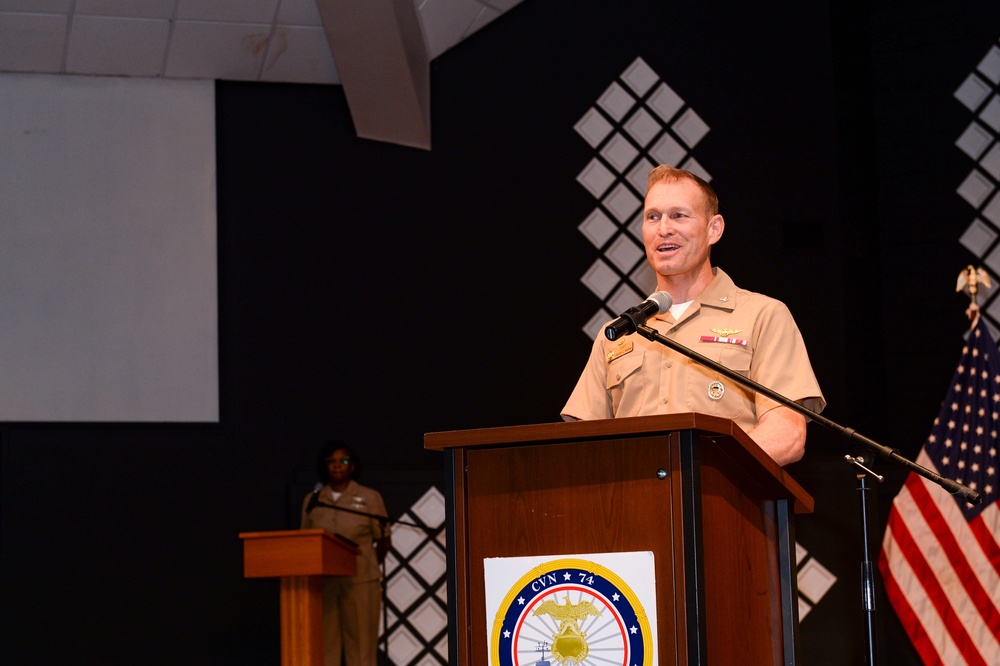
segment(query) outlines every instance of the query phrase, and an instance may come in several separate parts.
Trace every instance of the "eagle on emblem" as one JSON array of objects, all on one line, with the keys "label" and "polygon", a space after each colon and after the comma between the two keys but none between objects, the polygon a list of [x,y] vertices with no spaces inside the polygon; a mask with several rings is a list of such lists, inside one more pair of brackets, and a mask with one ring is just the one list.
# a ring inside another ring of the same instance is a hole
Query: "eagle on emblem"
[{"label": "eagle on emblem", "polygon": [[552,657],[565,666],[573,666],[582,663],[587,657],[589,653],[589,646],[585,640],[586,633],[580,630],[579,621],[586,619],[588,615],[599,616],[603,614],[591,601],[582,601],[576,604],[572,604],[567,594],[564,605],[550,599],[544,602],[534,611],[533,615],[549,615],[559,623],[558,632],[552,635],[554,640],[551,647]]}]

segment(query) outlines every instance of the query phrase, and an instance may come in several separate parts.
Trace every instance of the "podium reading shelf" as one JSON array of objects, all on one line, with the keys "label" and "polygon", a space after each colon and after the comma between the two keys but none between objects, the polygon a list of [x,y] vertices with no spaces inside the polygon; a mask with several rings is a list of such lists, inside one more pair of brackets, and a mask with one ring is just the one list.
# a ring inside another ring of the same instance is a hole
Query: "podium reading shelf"
[{"label": "podium reading shelf", "polygon": [[356,572],[356,548],[322,529],[299,530],[243,533],[239,535],[244,544],[244,574],[245,578],[280,577],[281,652],[283,666],[323,666],[322,591],[322,576],[352,576]]},{"label": "podium reading shelf", "polygon": [[645,551],[653,552],[658,650],[647,664],[795,664],[797,656],[797,599],[793,512],[812,512],[813,499],[736,425],[725,419],[698,414],[677,414],[425,434],[425,448],[445,452],[449,470],[449,653],[456,664],[482,666],[490,664],[488,630],[496,618],[486,616],[484,558]]}]

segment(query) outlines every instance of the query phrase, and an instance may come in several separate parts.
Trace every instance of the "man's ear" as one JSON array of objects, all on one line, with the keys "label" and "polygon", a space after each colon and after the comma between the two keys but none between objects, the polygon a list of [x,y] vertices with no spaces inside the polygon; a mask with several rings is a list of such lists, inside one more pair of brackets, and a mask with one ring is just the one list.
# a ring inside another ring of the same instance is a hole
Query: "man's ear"
[{"label": "man's ear", "polygon": [[714,244],[722,237],[725,226],[724,218],[720,215],[716,213],[709,221],[709,245]]}]

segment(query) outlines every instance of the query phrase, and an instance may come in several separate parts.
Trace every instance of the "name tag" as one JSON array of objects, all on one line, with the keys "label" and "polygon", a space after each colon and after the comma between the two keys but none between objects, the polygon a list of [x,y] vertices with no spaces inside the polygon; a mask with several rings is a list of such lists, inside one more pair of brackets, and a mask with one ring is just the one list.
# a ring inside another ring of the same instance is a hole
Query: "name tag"
[{"label": "name tag", "polygon": [[616,342],[616,347],[606,352],[606,363],[610,363],[614,360],[632,351],[633,349],[633,342],[628,339],[621,339]]}]

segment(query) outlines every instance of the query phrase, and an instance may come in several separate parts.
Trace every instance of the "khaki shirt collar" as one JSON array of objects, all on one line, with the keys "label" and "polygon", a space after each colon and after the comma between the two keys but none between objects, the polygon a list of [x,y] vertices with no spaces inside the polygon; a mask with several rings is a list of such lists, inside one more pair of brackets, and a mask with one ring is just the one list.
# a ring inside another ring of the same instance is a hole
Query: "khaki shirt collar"
[{"label": "khaki shirt collar", "polygon": [[672,325],[685,321],[695,316],[702,306],[731,311],[735,310],[737,287],[729,276],[720,267],[713,267],[714,278],[698,298],[696,298],[683,314],[680,320],[674,320],[673,316],[668,312],[661,315],[656,315],[656,319],[661,319]]}]

